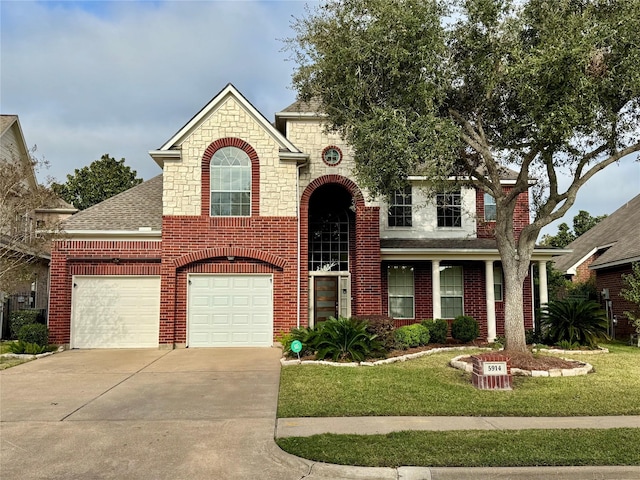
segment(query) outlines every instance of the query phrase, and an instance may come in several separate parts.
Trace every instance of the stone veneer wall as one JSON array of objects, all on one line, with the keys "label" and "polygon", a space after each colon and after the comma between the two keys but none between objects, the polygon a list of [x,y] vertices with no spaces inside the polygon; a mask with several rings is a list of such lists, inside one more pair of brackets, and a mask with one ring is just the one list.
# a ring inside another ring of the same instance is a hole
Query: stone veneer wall
[{"label": "stone veneer wall", "polygon": [[256,151],[260,161],[260,215],[265,216],[296,216],[296,201],[295,190],[297,173],[295,164],[280,161],[278,143],[234,98],[228,97],[195,131],[190,133],[181,144],[181,160],[166,160],[163,172],[163,214],[181,216],[201,214],[202,188],[209,189],[208,183],[202,182],[202,160],[208,147],[216,140],[226,138],[239,138],[245,141]]}]

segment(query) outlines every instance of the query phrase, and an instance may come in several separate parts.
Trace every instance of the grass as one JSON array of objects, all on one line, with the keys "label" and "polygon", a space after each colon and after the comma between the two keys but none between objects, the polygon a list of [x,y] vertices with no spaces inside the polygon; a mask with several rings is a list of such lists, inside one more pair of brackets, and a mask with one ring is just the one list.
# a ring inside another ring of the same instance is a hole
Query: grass
[{"label": "grass", "polygon": [[593,365],[597,373],[576,377],[546,378],[514,377],[514,389],[510,391],[479,391],[471,385],[470,374],[450,367],[447,362],[460,352],[440,353],[405,362],[373,367],[345,368],[309,365],[286,366],[282,368],[278,412],[278,417],[328,416],[409,415],[494,416],[568,416],[591,415],[640,415],[638,396],[640,389],[640,348],[616,344],[606,345],[611,353],[596,355],[566,354],[569,358],[585,361]]},{"label": "grass", "polygon": [[640,465],[640,449],[632,447],[640,444],[640,429],[623,428],[621,429],[491,431],[462,431],[432,432],[416,431],[364,436],[326,434],[303,438],[295,437],[278,439],[277,443],[287,452],[313,460],[339,464],[381,467],[414,466],[445,467],[576,466]]},{"label": "grass", "polygon": [[[2,370],[30,361],[30,359],[10,358],[0,357],[0,370]],[[9,346],[14,341],[4,341],[0,343],[0,355],[6,353],[10,353]]]}]

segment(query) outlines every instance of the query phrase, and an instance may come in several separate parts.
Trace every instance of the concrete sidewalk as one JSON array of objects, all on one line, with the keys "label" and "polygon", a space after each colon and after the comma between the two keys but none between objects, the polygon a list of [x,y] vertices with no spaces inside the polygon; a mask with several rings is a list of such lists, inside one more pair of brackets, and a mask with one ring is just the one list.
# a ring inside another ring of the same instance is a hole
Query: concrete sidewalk
[{"label": "concrete sidewalk", "polygon": [[385,434],[396,431],[413,430],[434,431],[457,430],[511,430],[534,429],[597,429],[620,428],[640,428],[640,415],[634,416],[593,416],[571,417],[484,417],[418,416],[358,417],[313,417],[281,418],[277,420],[276,431],[276,438],[291,437],[305,437],[325,433],[370,435],[375,434]]}]

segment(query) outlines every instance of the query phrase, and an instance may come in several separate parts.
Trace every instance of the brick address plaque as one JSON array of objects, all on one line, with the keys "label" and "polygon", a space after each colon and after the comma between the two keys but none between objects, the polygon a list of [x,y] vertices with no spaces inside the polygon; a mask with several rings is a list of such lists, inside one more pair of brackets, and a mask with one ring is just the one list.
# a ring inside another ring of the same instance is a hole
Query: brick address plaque
[{"label": "brick address plaque", "polygon": [[473,365],[472,382],[476,388],[486,390],[512,390],[512,382],[511,367],[509,359],[505,356],[498,353],[489,353],[485,354],[471,356]]}]

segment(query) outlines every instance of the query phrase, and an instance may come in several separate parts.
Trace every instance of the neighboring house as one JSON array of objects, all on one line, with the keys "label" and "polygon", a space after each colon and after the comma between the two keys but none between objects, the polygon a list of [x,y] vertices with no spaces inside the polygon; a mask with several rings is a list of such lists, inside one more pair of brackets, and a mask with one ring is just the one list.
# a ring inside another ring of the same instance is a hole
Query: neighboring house
[{"label": "neighboring house", "polygon": [[[491,198],[471,187],[426,199],[420,186],[424,178],[410,178],[412,187],[396,195],[390,206],[370,198],[352,177],[354,163],[351,148],[338,137],[323,130],[323,119],[314,106],[297,102],[277,114],[273,125],[229,84],[160,148],[149,153],[162,169],[163,174],[73,216],[63,224],[67,238],[56,242],[52,254],[51,308],[49,322],[53,342],[78,347],[271,346],[278,336],[294,327],[312,325],[331,316],[390,315],[401,325],[429,318],[452,318],[463,313],[479,320],[482,337],[492,339],[504,332],[503,282],[499,255],[492,233],[496,207]],[[538,248],[533,255],[541,270],[541,297],[546,303],[546,264],[555,250]],[[525,284],[526,328],[533,326],[533,289],[530,277]],[[521,195],[516,225],[519,230],[529,222],[528,194]],[[503,179],[507,186],[515,180],[512,172]]]},{"label": "neighboring house", "polygon": [[632,273],[632,263],[640,261],[640,193],[568,245],[566,250],[572,250],[572,253],[560,256],[555,259],[555,268],[575,282],[584,282],[595,276],[596,288],[611,319],[615,319],[617,323],[613,331],[616,337],[623,338],[631,334],[633,329],[624,315],[624,311],[631,311],[636,307],[619,295],[623,287],[622,275]]},{"label": "neighboring house", "polygon": [[[14,282],[12,292],[0,292],[0,325],[7,327],[4,321],[10,310],[35,308],[46,311],[48,303],[49,278],[48,267],[50,257],[49,246],[42,241],[42,248],[35,247],[36,242],[21,243],[21,236],[24,232],[26,237],[35,236],[37,229],[45,229],[76,212],[75,208],[58,198],[49,198],[46,206],[29,201],[12,201],[21,196],[35,195],[39,187],[34,171],[30,153],[24,138],[18,115],[0,115],[0,165],[10,166],[2,171],[2,175],[12,177],[2,179],[1,188],[6,188],[10,195],[3,198],[0,232],[0,257],[7,262],[11,258],[30,263],[30,268],[33,272],[32,279]],[[15,212],[24,206],[25,212]],[[16,235],[16,228],[20,229],[21,235]],[[16,213],[20,218],[14,223]],[[6,335],[6,328],[0,329]]]}]

